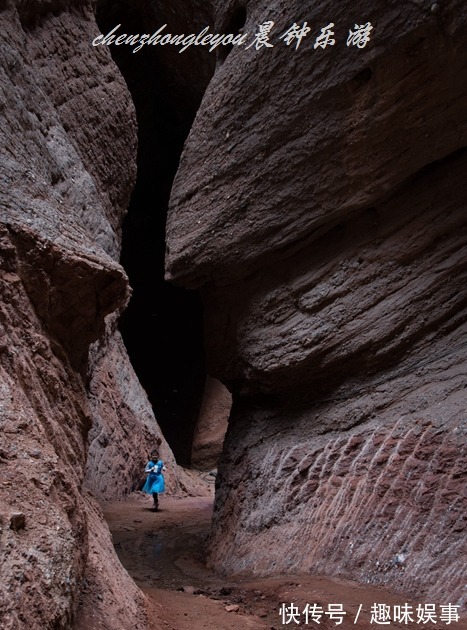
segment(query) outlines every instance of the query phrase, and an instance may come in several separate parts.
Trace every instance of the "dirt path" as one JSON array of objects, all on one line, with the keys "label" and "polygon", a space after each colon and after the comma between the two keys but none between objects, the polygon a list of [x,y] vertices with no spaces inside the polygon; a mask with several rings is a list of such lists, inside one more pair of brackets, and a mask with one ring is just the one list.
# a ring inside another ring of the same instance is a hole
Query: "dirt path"
[{"label": "dirt path", "polygon": [[[367,630],[374,627],[440,629],[450,626],[412,623],[407,624],[375,625],[370,623],[372,604],[404,605],[407,600],[402,596],[392,594],[383,589],[361,586],[349,582],[306,575],[246,580],[226,579],[207,570],[203,562],[212,509],[212,498],[160,498],[161,510],[157,513],[151,512],[151,500],[137,493],[127,500],[109,503],[103,507],[120,560],[138,585],[148,595],[149,605],[156,616],[164,619],[163,627],[175,630],[215,630],[272,629],[302,627],[325,629],[336,628],[356,628]],[[319,624],[309,619],[307,624],[303,610],[307,604],[316,604],[329,612],[328,604],[340,604],[346,613],[341,624],[336,626],[336,620],[324,613]],[[284,624],[281,619],[280,605],[294,602],[301,614]],[[356,625],[354,621],[360,607],[360,611]],[[456,630],[460,630],[461,624],[456,624]],[[161,628],[160,622],[153,627]]]},{"label": "dirt path", "polygon": [[241,628],[262,629],[272,627],[259,617],[240,611],[228,611],[224,608],[232,601],[220,592],[224,588],[224,594],[229,590],[227,582],[207,570],[203,562],[205,542],[209,531],[212,509],[212,498],[182,498],[163,497],[160,501],[161,510],[157,514],[150,510],[151,500],[135,494],[129,500],[109,503],[104,506],[104,512],[113,536],[114,545],[120,560],[138,585],[148,596],[155,612],[167,621],[165,627],[177,630],[232,630]]}]

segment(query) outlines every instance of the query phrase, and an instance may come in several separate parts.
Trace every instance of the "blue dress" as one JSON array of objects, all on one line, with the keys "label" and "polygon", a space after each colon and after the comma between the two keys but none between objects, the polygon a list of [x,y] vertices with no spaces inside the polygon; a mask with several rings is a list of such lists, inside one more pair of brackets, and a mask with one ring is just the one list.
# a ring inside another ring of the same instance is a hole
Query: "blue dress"
[{"label": "blue dress", "polygon": [[142,489],[143,492],[150,494],[157,493],[161,493],[165,491],[165,481],[163,476],[162,471],[164,465],[161,459],[154,463],[151,459],[147,464],[145,470],[146,473],[149,473],[145,483]]}]

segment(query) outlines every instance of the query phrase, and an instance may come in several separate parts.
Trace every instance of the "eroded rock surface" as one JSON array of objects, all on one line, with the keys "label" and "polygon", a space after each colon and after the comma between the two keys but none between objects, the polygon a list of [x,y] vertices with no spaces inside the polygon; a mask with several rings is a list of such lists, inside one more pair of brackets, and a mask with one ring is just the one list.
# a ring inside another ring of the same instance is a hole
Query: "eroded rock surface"
[{"label": "eroded rock surface", "polygon": [[177,463],[154,417],[154,412],[130,362],[120,334],[116,328],[115,317],[109,316],[107,323],[107,333],[91,347],[89,362],[90,376],[87,390],[93,421],[88,437],[88,452],[85,483],[99,499],[120,498],[134,490],[139,490],[145,479],[144,468],[152,449],[156,447],[167,469],[166,477],[166,492],[171,493],[181,493],[199,494],[199,489],[194,481]]},{"label": "eroded rock surface", "polygon": [[192,467],[201,470],[209,470],[217,468],[219,458],[221,454],[232,403],[232,398],[230,393],[224,385],[218,380],[208,376],[205,384],[202,402],[193,437],[192,454]]},{"label": "eroded rock surface", "polygon": [[[219,476],[210,562],[226,572],[313,571],[391,585],[406,594],[458,601],[463,598],[463,556],[466,454],[467,231],[464,174],[467,163],[467,85],[458,79],[467,71],[467,15],[459,2],[443,5],[421,2],[324,5],[276,2],[247,2],[245,30],[253,34],[266,20],[274,20],[276,37],[305,16],[314,33],[296,50],[275,39],[273,48],[234,50],[217,68],[187,142],[173,190],[168,228],[167,278],[203,291],[209,372],[228,383],[235,399]],[[347,48],[344,41],[356,17],[375,26],[367,48]],[[335,23],[336,47],[313,50],[314,37],[331,21]],[[236,7],[217,3],[217,26],[228,24]]]},{"label": "eroded rock surface", "polygon": [[[129,288],[125,272],[118,263],[121,225],[135,177],[136,129],[134,109],[124,82],[110,58],[108,50],[89,45],[98,32],[91,5],[83,2],[37,2],[5,2],[0,4],[1,197],[0,202],[0,375],[0,507],[1,535],[0,626],[6,630],[21,628],[73,628],[81,592],[80,627],[92,628],[92,596],[100,595],[93,605],[113,609],[104,626],[115,630],[146,626],[142,596],[117,560],[103,517],[83,486],[85,477],[101,495],[112,495],[131,490],[136,468],[145,464],[143,453],[161,433],[149,415],[146,397],[134,385],[129,392],[104,395],[114,374],[104,371],[111,361],[124,377],[133,378],[120,338],[111,324],[128,302]],[[115,450],[112,439],[125,440],[124,422],[133,433],[128,443]],[[91,445],[91,458],[87,461],[87,439],[89,434],[109,441]],[[106,404],[114,420],[114,435],[110,434]],[[175,465],[171,471],[174,486],[180,483]],[[110,482],[113,473],[121,479],[118,488]],[[93,345],[92,360],[88,360],[89,345]],[[116,459],[106,458],[105,447]]]}]

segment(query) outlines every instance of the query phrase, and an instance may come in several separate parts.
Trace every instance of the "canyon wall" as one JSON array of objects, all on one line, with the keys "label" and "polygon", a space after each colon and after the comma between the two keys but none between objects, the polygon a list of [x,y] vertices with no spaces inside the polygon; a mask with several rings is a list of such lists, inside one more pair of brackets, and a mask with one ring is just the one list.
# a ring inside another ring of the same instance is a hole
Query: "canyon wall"
[{"label": "canyon wall", "polygon": [[199,414],[196,423],[193,437],[191,462],[193,467],[199,470],[209,470],[217,468],[219,458],[223,449],[223,445],[232,403],[232,398],[226,387],[216,379],[207,376],[204,388],[203,397]]},{"label": "canyon wall", "polygon": [[119,262],[122,221],[136,176],[136,118],[130,95],[106,48],[93,48],[90,44],[99,33],[91,4],[84,2],[7,1],[0,3],[1,198],[0,203],[1,292],[0,321],[0,573],[0,624],[2,628],[47,628],[94,627],[91,616],[107,610],[98,623],[112,630],[146,627],[143,596],[117,560],[103,516],[83,481],[100,497],[115,497],[138,485],[148,449],[156,442],[171,465],[171,490],[183,487],[183,480],[156,424],[145,395],[135,377],[116,327],[116,319],[129,300],[130,291],[126,275]]},{"label": "canyon wall", "polygon": [[[214,3],[217,33],[239,27],[246,16],[245,30],[252,34],[265,21],[274,20],[274,35],[305,18],[313,30],[296,49],[273,37],[274,48],[220,49],[216,69],[184,151],[172,197],[168,231],[167,278],[203,293],[209,373],[230,385],[234,402],[219,475],[210,563],[228,572],[314,571],[390,585],[412,595],[460,600],[465,508],[465,343],[467,334],[465,153],[466,137],[466,13],[462,4],[374,2],[368,10],[343,1],[339,6],[276,2]],[[91,4],[84,1],[3,0],[0,4],[0,107],[1,111],[0,274],[2,300],[0,308],[0,623],[3,628],[90,628],[94,613],[112,630],[147,627],[143,596],[117,561],[103,517],[88,487],[100,498],[114,497],[139,486],[141,460],[156,442],[171,471],[169,490],[185,489],[189,481],[176,466],[128,360],[116,323],[131,294],[119,262],[122,221],[135,178],[136,122],[130,95],[106,48],[89,46],[98,32]],[[347,32],[357,20],[375,26],[370,44],[364,49],[344,46]],[[335,22],[336,46],[313,49],[314,36],[328,23]]]},{"label": "canyon wall", "polygon": [[[202,291],[205,313],[208,371],[228,385],[233,394],[233,406],[219,472],[209,563],[225,572],[261,573],[306,571],[342,576],[373,584],[386,584],[407,596],[454,602],[462,600],[465,528],[467,320],[467,202],[464,181],[467,158],[467,84],[467,14],[461,1],[447,5],[429,2],[319,3],[252,0],[244,4],[245,30],[252,39],[259,25],[271,20],[270,47],[234,49],[221,57],[184,149],[172,194],[167,233],[166,279]],[[237,3],[216,3],[216,32],[225,30],[243,14]],[[346,46],[347,35],[356,23],[374,25],[366,47]],[[297,47],[277,38],[296,21],[312,29]],[[334,22],[335,46],[313,47],[321,28]]]},{"label": "canyon wall", "polygon": [[91,347],[89,361],[89,380],[87,388],[87,395],[93,422],[87,438],[88,444],[85,484],[100,500],[120,498],[132,491],[139,490],[145,480],[144,467],[152,449],[156,447],[167,469],[165,490],[169,493],[181,493],[199,494],[200,490],[193,478],[182,468],[177,465],[175,458],[154,417],[154,413],[148,398],[137,377],[131,364],[120,334],[117,329],[115,316],[108,317],[106,334]]}]

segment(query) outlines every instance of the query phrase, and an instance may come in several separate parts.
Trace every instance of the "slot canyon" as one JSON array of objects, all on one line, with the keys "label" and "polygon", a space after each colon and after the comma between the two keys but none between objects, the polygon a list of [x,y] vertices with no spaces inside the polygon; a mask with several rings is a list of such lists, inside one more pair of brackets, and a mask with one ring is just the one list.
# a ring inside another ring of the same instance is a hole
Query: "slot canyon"
[{"label": "slot canyon", "polygon": [[[279,611],[280,604],[343,603],[350,608],[341,627],[371,628],[369,608],[376,601],[436,605],[437,620],[395,621],[390,627],[466,628],[467,224],[467,8],[461,0],[361,1],[233,0],[0,0],[0,272],[0,630],[109,630],[286,628],[301,624]],[[108,44],[102,38],[118,25],[118,34],[152,34],[165,24],[167,34],[244,34],[248,45],[224,42],[212,50],[198,41],[181,52],[178,44]],[[150,497],[142,493],[144,469],[154,447],[165,464],[166,489],[159,514],[150,512]],[[353,45],[348,31],[371,23],[369,42]],[[302,626],[332,628],[338,625],[329,613]],[[292,25],[302,28],[301,39],[282,37]],[[458,616],[448,621],[440,606],[449,604]],[[360,602],[368,617],[353,623]],[[318,39],[328,26],[334,40]]]}]

